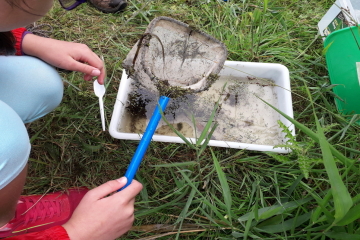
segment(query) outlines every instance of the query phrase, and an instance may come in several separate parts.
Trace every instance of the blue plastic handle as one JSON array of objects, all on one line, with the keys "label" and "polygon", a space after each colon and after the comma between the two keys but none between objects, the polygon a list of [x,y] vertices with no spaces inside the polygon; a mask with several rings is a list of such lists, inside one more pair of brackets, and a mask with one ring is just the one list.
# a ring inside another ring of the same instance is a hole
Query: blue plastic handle
[{"label": "blue plastic handle", "polygon": [[150,120],[137,148],[135,152],[128,168],[125,174],[125,176],[127,179],[127,183],[124,187],[119,190],[120,191],[127,187],[129,185],[130,185],[135,176],[138,169],[145,154],[153,136],[156,129],[161,118],[161,112],[159,111],[159,107],[161,107],[162,112],[164,112],[170,99],[170,98],[163,96],[161,96]]}]

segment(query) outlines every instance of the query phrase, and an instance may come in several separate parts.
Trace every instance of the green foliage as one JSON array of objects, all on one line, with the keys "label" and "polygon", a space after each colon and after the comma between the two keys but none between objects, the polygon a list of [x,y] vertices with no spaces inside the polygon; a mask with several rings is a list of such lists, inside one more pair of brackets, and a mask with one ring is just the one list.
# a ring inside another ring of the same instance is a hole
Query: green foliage
[{"label": "green foliage", "polygon": [[278,123],[287,140],[286,144],[280,144],[275,146],[275,148],[280,147],[292,150],[291,154],[285,155],[281,155],[273,153],[266,153],[275,159],[280,162],[284,163],[288,163],[297,162],[299,167],[305,178],[309,178],[309,173],[313,165],[322,161],[318,158],[311,157],[311,153],[308,152],[314,148],[315,144],[314,140],[307,138],[306,141],[301,142],[297,141],[294,136],[288,128],[279,120]]}]

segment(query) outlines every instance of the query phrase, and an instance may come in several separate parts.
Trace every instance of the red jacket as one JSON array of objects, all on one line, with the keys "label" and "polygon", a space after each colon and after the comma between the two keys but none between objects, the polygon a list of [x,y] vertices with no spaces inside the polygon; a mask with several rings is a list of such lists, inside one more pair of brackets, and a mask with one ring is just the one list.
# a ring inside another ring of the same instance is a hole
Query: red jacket
[{"label": "red jacket", "polygon": [[26,28],[18,28],[11,31],[16,40],[15,49],[16,47],[16,55],[23,55],[22,48],[22,42],[23,36],[27,33]]},{"label": "red jacket", "polygon": [[[70,239],[65,229],[61,226],[55,226],[46,230],[38,232],[30,233],[12,237],[5,239],[14,240],[70,240]],[[26,35],[26,29],[24,28],[19,28],[11,31],[14,36],[16,40],[15,49],[16,47],[16,55],[23,55],[22,48],[22,40],[25,33]]]}]

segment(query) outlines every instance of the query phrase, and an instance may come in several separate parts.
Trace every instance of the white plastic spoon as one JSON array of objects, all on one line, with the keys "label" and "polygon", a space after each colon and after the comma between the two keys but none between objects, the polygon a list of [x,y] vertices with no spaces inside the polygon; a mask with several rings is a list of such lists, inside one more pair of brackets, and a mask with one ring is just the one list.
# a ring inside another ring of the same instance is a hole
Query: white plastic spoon
[{"label": "white plastic spoon", "polygon": [[101,116],[102,128],[104,132],[105,130],[105,125],[104,110],[103,97],[105,93],[105,86],[100,84],[99,84],[97,80],[95,80],[93,84],[94,86],[94,91],[95,95],[99,98],[100,114]]}]

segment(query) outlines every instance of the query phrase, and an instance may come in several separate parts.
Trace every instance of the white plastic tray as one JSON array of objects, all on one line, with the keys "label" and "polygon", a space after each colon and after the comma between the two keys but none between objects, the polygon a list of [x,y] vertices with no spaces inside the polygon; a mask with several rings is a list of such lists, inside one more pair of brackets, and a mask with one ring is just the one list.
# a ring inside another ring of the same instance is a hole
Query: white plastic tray
[{"label": "white plastic tray", "polygon": [[[289,72],[287,68],[281,64],[265,63],[256,63],[232,61],[226,61],[223,69],[220,73],[221,76],[228,76],[241,77],[254,76],[260,78],[264,78],[272,80],[277,86],[273,88],[277,95],[278,103],[278,109],[287,114],[288,116],[293,117],[292,99],[291,98]],[[109,131],[112,137],[119,139],[136,140],[140,140],[142,135],[135,133],[127,133],[119,131],[119,127],[121,123],[124,113],[132,79],[128,78],[124,70],[122,76],[122,77],[110,124]],[[226,141],[210,140],[208,145],[212,146],[243,149],[259,151],[266,151],[282,153],[288,153],[289,150],[282,148],[273,148],[275,146]],[[184,143],[182,139],[176,136],[153,135],[153,141],[167,142],[180,143]],[[294,126],[286,119],[280,115],[279,119],[295,134]],[[286,142],[285,134],[281,133],[283,138],[282,142]],[[197,141],[193,138],[187,138],[192,142]],[[268,107],[269,111],[276,111]]]}]

